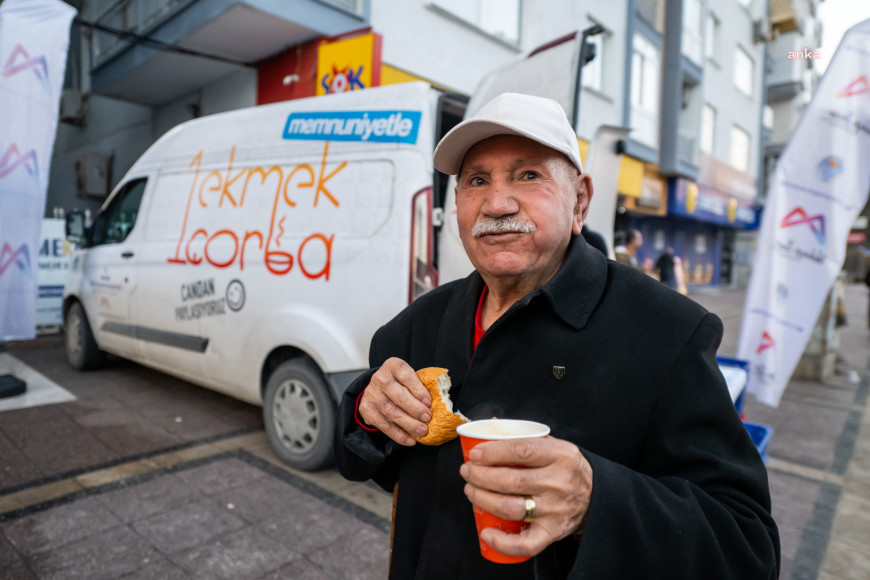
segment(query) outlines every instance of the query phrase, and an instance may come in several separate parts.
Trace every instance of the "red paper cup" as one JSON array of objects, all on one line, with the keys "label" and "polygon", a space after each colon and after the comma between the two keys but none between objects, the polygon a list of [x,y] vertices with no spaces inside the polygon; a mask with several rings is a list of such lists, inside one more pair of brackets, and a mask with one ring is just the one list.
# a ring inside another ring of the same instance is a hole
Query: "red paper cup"
[{"label": "red paper cup", "polygon": [[[545,437],[549,434],[549,427],[541,423],[531,421],[504,419],[489,419],[466,423],[458,427],[457,431],[460,437],[464,459],[467,463],[469,451],[476,445],[485,441]],[[473,509],[478,533],[481,553],[484,558],[496,563],[512,564],[526,561],[530,557],[506,555],[497,551],[480,538],[480,532],[486,528],[494,528],[509,533],[519,533],[531,525],[520,521],[506,520],[473,505]]]}]

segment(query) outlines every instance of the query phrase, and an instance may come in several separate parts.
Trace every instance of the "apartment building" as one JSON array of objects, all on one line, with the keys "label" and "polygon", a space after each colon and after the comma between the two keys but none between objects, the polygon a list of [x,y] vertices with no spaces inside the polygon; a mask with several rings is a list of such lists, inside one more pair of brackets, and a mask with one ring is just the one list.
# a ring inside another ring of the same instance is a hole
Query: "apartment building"
[{"label": "apartment building", "polygon": [[[771,4],[792,6],[791,0],[622,0],[604,3],[581,0],[67,0],[80,9],[80,20],[73,28],[69,70],[52,166],[47,208],[95,208],[135,159],[166,130],[190,118],[252,105],[421,79],[444,91],[469,96],[484,74],[562,35],[597,27],[590,39],[598,55],[583,70],[578,132],[583,153],[601,125],[629,127],[618,178],[619,207],[615,219],[618,231],[636,227],[645,234],[644,258],[654,261],[669,246],[681,257],[689,284],[745,283],[752,229],[757,226],[759,179],[763,166],[763,113],[766,96],[765,71],[772,63],[765,50],[775,26]],[[774,119],[785,119],[776,109]]]}]

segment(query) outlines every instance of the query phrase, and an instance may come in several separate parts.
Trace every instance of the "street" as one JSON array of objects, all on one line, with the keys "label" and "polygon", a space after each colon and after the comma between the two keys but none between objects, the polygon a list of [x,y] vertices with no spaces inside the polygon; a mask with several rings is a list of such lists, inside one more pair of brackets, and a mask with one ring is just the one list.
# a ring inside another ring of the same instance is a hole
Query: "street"
[{"label": "street", "polygon": [[[8,345],[8,353],[0,353],[0,366],[18,360],[73,396],[76,400],[16,409],[0,410],[0,578],[384,578],[388,563],[390,496],[371,485],[346,482],[334,469],[312,475],[287,468],[273,455],[263,431],[260,409],[115,357],[100,371],[77,373],[67,366],[60,334]],[[847,325],[839,330],[841,361],[836,375],[824,384],[792,380],[778,409],[766,407],[748,398],[744,410],[748,420],[774,427],[768,464],[774,515],[781,531],[783,579],[867,579],[870,568],[870,416],[866,413],[870,376],[867,288],[860,284],[846,286]],[[735,355],[744,297],[741,291],[714,290],[690,295],[722,318],[726,329],[719,355]]]}]

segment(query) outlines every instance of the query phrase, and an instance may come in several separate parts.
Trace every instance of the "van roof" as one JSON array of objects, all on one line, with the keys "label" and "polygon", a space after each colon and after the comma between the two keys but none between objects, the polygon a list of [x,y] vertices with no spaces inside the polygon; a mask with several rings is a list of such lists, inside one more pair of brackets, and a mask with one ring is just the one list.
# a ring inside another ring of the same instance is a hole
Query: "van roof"
[{"label": "van roof", "polygon": [[366,135],[343,137],[312,134],[284,135],[289,127],[292,113],[302,123],[312,123],[311,119],[329,118],[329,112],[337,112],[339,117],[359,118],[361,123],[370,117],[377,118],[391,112],[415,112],[418,125],[414,129],[414,143],[407,139],[403,142],[380,140],[381,144],[393,147],[422,145],[433,148],[431,115],[439,93],[425,82],[419,81],[338,94],[300,99],[240,109],[207,116],[181,123],[159,138],[135,163],[127,174],[141,174],[158,169],[185,168],[199,152],[203,152],[203,165],[207,166],[209,157],[225,162],[231,148],[236,147],[236,159],[273,157],[280,158],[295,148],[298,152],[301,141],[319,144],[326,140],[351,142],[365,140]]}]

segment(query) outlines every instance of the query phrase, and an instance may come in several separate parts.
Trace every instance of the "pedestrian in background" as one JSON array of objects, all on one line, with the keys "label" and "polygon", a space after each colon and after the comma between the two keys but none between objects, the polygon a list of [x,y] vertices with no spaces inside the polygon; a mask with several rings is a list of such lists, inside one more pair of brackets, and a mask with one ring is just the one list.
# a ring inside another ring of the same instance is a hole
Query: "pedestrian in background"
[{"label": "pedestrian in background", "polygon": [[642,269],[639,263],[637,255],[638,251],[643,244],[643,240],[641,232],[635,229],[629,229],[625,236],[624,243],[619,245],[615,250],[615,258],[617,262],[628,265],[640,270]]},{"label": "pedestrian in background", "polygon": [[655,267],[659,280],[671,288],[675,289],[677,288],[675,272],[674,248],[669,246],[660,256],[656,262]]}]

